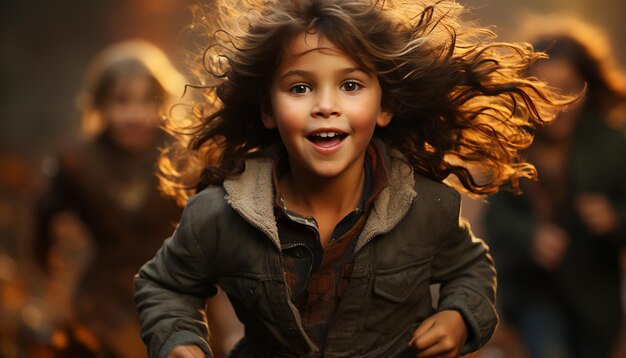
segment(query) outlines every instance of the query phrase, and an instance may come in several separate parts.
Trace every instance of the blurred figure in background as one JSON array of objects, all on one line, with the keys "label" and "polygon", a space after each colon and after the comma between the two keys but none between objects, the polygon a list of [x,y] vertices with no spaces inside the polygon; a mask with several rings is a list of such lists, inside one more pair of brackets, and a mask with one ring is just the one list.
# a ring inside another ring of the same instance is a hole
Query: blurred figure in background
[{"label": "blurred figure in background", "polygon": [[62,150],[58,158],[48,158],[43,168],[50,177],[49,187],[40,202],[38,213],[38,232],[34,246],[36,258],[48,274],[45,316],[55,330],[51,334],[50,350],[58,356],[91,356],[140,357],[146,354],[138,334],[139,328],[133,298],[132,278],[142,264],[150,258],[172,231],[181,211],[175,203],[162,197],[158,190],[155,172],[158,149],[163,143],[165,136],[159,128],[160,115],[172,105],[171,99],[182,92],[185,82],[161,50],[147,42],[137,40],[116,44],[106,49],[95,58],[88,70],[84,87],[78,101],[82,116],[83,142]]},{"label": "blurred figure in background", "polygon": [[626,118],[623,78],[610,70],[610,59],[605,37],[597,31],[574,20],[547,19],[528,21],[536,31],[530,35],[534,48],[547,52],[551,59],[538,61],[532,68],[532,74],[567,92],[579,93],[587,83],[586,94],[551,124],[538,130],[533,144],[525,154],[538,170],[540,181],[523,183],[523,197],[502,192],[492,197],[486,213],[485,227],[495,260],[499,278],[499,303],[503,318],[517,329],[531,358],[610,357],[619,331],[621,317],[619,252],[626,242],[626,144],[623,123]]},{"label": "blurred figure in background", "polygon": [[[44,160],[43,169],[50,182],[39,203],[37,215],[37,232],[33,247],[36,259],[45,273],[43,292],[32,292],[26,308],[38,323],[30,326],[21,339],[26,357],[145,357],[147,353],[139,335],[139,324],[133,297],[132,279],[141,266],[152,256],[173,231],[181,211],[174,201],[165,199],[158,190],[158,181],[155,175],[159,148],[165,143],[166,135],[160,128],[160,117],[172,107],[174,98],[183,92],[186,81],[175,69],[162,50],[140,39],[111,45],[95,57],[87,72],[84,87],[78,98],[78,104],[82,114],[80,142],[66,147],[56,158]],[[212,342],[217,358],[224,356],[244,332],[222,291],[207,302],[207,315],[220,315],[221,326],[211,327],[215,332]]]}]

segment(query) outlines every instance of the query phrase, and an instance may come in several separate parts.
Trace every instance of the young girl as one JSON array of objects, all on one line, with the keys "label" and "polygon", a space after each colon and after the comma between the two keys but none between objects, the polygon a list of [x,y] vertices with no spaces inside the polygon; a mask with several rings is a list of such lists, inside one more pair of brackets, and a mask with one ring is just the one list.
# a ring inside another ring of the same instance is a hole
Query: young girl
[{"label": "young girl", "polygon": [[[453,173],[462,187],[473,193],[492,193],[505,181],[534,176],[534,167],[517,159],[516,151],[529,145],[533,126],[551,118],[549,110],[561,98],[535,80],[522,78],[520,72],[539,55],[526,46],[492,43],[488,31],[471,28],[460,21],[461,6],[445,0],[429,7],[410,2],[306,0],[226,2],[205,10],[220,15],[218,22],[208,23],[203,15],[198,22],[213,36],[203,61],[212,78],[205,88],[206,102],[192,106],[194,128],[184,121],[171,120],[170,129],[181,137],[180,144],[165,151],[161,161],[163,189],[184,202],[194,191],[201,191],[189,200],[176,232],[136,277],[136,299],[142,322],[142,335],[152,357],[211,357],[202,310],[205,298],[215,293],[217,284],[227,293],[246,331],[231,357],[455,357],[478,349],[488,341],[498,320],[494,309],[495,272],[486,245],[472,235],[466,222],[459,220],[459,193],[440,182]],[[428,286],[441,282],[440,298],[434,310]],[[469,167],[489,180],[479,181]]]}]

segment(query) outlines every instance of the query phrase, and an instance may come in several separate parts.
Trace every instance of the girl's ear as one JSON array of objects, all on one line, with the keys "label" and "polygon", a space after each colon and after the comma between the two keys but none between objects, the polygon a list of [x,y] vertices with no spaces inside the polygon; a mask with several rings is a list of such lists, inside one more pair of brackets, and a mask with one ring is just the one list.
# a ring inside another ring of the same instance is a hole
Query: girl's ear
[{"label": "girl's ear", "polygon": [[384,110],[382,110],[379,114],[376,122],[377,126],[381,127],[385,127],[386,126],[391,122],[393,115],[392,113]]},{"label": "girl's ear", "polygon": [[276,121],[275,120],[273,116],[267,110],[263,109],[262,112],[262,119],[264,126],[268,129],[272,129],[277,127]]}]

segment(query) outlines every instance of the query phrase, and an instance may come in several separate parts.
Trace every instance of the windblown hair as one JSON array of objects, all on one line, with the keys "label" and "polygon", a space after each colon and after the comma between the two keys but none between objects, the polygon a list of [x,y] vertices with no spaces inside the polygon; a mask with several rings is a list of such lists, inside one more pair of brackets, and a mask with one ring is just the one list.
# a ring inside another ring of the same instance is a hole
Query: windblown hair
[{"label": "windblown hair", "polygon": [[203,98],[190,106],[187,116],[171,116],[166,128],[180,140],[164,151],[160,161],[162,191],[184,203],[190,194],[206,186],[221,184],[225,178],[243,172],[245,160],[281,139],[277,132],[262,126],[262,108],[268,108],[271,79],[279,65],[285,48],[299,33],[315,33],[326,38],[353,58],[358,65],[372,70],[378,77],[382,91],[382,107],[394,115],[388,127],[375,129],[375,136],[402,153],[417,172],[441,182],[452,174],[458,178],[457,187],[476,194],[492,193],[509,180],[517,190],[519,177],[536,177],[535,167],[519,158],[518,152],[532,143],[532,128],[550,121],[555,116],[555,107],[570,100],[536,79],[523,77],[530,63],[546,55],[534,51],[530,45],[495,42],[493,32],[461,21],[462,7],[454,1],[443,0],[427,5],[414,0],[397,1],[355,0],[257,0],[225,1],[203,8],[197,7],[193,30],[201,29],[210,39],[201,61],[205,73],[198,73],[203,82],[194,87],[201,91]]}]

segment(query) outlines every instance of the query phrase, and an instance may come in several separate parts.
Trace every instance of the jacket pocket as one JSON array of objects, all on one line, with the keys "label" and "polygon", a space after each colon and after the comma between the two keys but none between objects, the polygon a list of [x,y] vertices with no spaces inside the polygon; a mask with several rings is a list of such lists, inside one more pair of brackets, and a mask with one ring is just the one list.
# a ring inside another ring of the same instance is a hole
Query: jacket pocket
[{"label": "jacket pocket", "polygon": [[430,293],[428,289],[431,257],[393,268],[374,271],[373,276],[372,292],[366,325],[370,329],[383,332],[389,332],[415,322],[420,315],[421,311],[428,312],[430,307]]},{"label": "jacket pocket", "polygon": [[235,299],[245,307],[250,308],[258,298],[262,290],[262,287],[259,275],[243,273],[241,274],[234,274],[221,277],[219,281],[220,287],[227,293],[231,300]]}]

